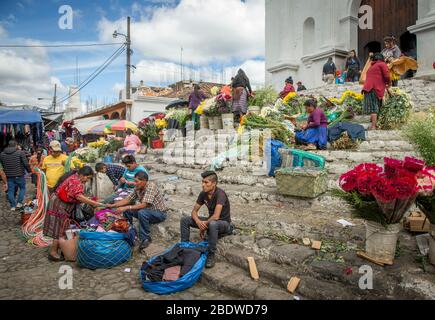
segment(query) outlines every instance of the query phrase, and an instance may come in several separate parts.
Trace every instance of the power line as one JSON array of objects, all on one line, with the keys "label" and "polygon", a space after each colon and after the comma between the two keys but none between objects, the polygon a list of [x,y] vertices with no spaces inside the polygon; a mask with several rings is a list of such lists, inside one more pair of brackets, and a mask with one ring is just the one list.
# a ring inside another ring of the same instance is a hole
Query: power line
[{"label": "power line", "polygon": [[[123,45],[117,49],[110,57],[105,60],[105,62],[92,73],[82,82],[77,86],[79,87],[81,86],[87,81],[103,67],[104,67],[109,60],[117,54],[121,49],[125,47],[125,45]],[[69,93],[67,94],[61,98],[60,99],[62,102],[68,99],[69,95]]]},{"label": "power line", "polygon": [[123,45],[117,50],[115,52],[98,70],[97,68],[98,71],[93,73],[93,77],[92,75],[85,80],[74,93],[62,99],[57,103],[62,103],[69,99],[75,95],[88,85],[91,82],[100,74],[117,58],[125,51],[125,45]]},{"label": "power line", "polygon": [[73,44],[53,45],[15,45],[17,44],[9,45],[0,45],[0,48],[49,48],[70,47],[83,47],[104,46],[110,46],[124,44],[122,43],[95,43],[93,44]]}]

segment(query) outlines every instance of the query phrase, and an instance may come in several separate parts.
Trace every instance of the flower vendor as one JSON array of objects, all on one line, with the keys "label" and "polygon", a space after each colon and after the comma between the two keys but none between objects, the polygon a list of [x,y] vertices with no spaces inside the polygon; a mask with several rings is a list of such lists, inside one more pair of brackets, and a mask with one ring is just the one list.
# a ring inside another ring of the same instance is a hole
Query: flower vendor
[{"label": "flower vendor", "polygon": [[85,183],[93,178],[94,173],[91,167],[83,167],[78,172],[72,171],[62,176],[59,180],[54,188],[49,201],[46,216],[44,222],[43,233],[44,235],[53,239],[53,243],[48,254],[48,259],[51,261],[58,262],[64,259],[58,255],[59,243],[59,238],[63,237],[68,224],[68,219],[72,218],[76,205],[82,203],[88,204],[94,207],[102,207],[103,205],[84,196]]},{"label": "flower vendor", "polygon": [[382,105],[382,101],[385,93],[386,88],[388,87],[391,81],[390,74],[387,65],[384,61],[384,56],[379,53],[374,55],[371,66],[367,72],[367,76],[362,92],[364,95],[364,114],[371,114],[371,130],[377,130],[377,122],[378,114]]},{"label": "flower vendor", "polygon": [[138,136],[134,134],[132,130],[128,128],[126,132],[127,136],[124,141],[124,150],[131,154],[138,153],[140,152],[142,143]]},{"label": "flower vendor", "polygon": [[236,117],[239,118],[247,113],[248,107],[248,94],[252,96],[252,91],[250,81],[245,72],[241,69],[239,69],[238,73],[235,77],[232,82],[233,94],[233,101],[232,110]]},{"label": "flower vendor", "polygon": [[280,94],[280,98],[283,99],[291,92],[296,92],[296,91],[293,85],[293,81],[292,77],[290,77],[285,80],[285,86],[283,90]]},{"label": "flower vendor", "polygon": [[190,95],[188,99],[189,104],[188,108],[189,110],[189,114],[193,115],[192,116],[192,120],[195,124],[195,128],[199,130],[199,115],[195,112],[198,107],[201,103],[203,101],[208,97],[200,90],[200,85],[196,84],[195,83],[193,92]]},{"label": "flower vendor", "polygon": [[317,108],[317,104],[315,100],[307,100],[304,104],[306,110],[309,115],[307,125],[303,129],[296,132],[296,142],[307,146],[306,149],[309,150],[314,150],[319,149],[324,150],[327,146],[327,129],[328,121],[326,116],[323,111],[319,108]]},{"label": "flower vendor", "polygon": [[[402,55],[402,53],[400,49],[396,43],[397,39],[393,36],[388,36],[384,38],[384,45],[385,47],[381,53],[382,53],[387,63],[390,63],[397,59],[399,59]],[[393,72],[391,72],[392,87],[396,87],[398,84],[398,80],[400,79],[400,75]]]}]

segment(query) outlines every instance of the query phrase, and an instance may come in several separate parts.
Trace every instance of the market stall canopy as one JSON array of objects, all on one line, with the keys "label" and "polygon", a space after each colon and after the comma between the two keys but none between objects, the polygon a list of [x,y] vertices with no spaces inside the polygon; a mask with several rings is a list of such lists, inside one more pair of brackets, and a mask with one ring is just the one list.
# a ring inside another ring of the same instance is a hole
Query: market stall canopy
[{"label": "market stall canopy", "polygon": [[18,110],[0,109],[0,124],[35,124],[43,122],[40,112],[36,111],[24,110]]},{"label": "market stall canopy", "polygon": [[80,134],[84,135],[88,134],[87,131],[91,128],[97,126],[95,125],[101,121],[102,121],[100,116],[96,117],[82,119],[78,119],[74,120],[74,124],[73,127],[77,129],[80,133]]},{"label": "market stall canopy", "polygon": [[110,125],[115,123],[119,121],[116,120],[99,120],[101,121],[94,122],[92,126],[87,129],[86,133],[89,134],[98,134],[96,135],[103,134],[110,134],[114,133],[109,129]]},{"label": "market stall canopy", "polygon": [[129,121],[123,120],[119,121],[117,121],[107,126],[107,128],[113,131],[124,131],[128,129],[130,129],[134,131],[138,131],[138,127],[133,123]]},{"label": "market stall canopy", "polygon": [[165,109],[167,110],[172,109],[184,108],[188,107],[189,102],[186,100],[177,100],[168,105]]}]

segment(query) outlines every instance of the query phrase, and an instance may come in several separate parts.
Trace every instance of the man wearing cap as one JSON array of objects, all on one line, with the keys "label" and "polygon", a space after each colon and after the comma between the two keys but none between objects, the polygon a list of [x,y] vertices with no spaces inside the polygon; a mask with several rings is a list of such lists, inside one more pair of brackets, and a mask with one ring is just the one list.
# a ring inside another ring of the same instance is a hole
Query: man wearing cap
[{"label": "man wearing cap", "polygon": [[44,159],[41,169],[45,171],[47,181],[47,185],[50,191],[55,187],[58,181],[64,173],[65,169],[65,164],[68,158],[62,151],[61,145],[59,141],[55,140],[51,141],[49,146],[51,154]]},{"label": "man wearing cap", "polygon": [[[217,243],[219,236],[228,235],[232,233],[233,227],[231,223],[230,206],[229,200],[225,192],[221,189],[217,187],[218,178],[215,172],[210,171],[202,173],[202,187],[203,191],[200,193],[192,212],[191,217],[183,217],[180,222],[181,236],[181,242],[190,242],[190,227],[200,229],[200,234],[202,240],[206,232],[208,236],[209,252],[207,259],[206,268],[212,268],[215,264],[215,255]],[[209,214],[209,218],[199,217],[198,213],[204,204],[207,206]]]}]

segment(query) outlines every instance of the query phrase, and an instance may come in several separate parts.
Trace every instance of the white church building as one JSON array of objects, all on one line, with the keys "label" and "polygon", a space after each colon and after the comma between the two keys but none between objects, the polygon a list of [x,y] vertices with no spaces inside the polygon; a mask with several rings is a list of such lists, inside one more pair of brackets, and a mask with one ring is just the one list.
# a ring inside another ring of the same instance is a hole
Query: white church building
[{"label": "white church building", "polygon": [[[415,77],[435,80],[435,70],[433,66],[435,62],[435,0],[266,0],[266,83],[273,85],[278,91],[283,88],[285,79],[292,75],[295,82],[302,81],[308,89],[323,85],[322,76],[322,69],[328,57],[332,57],[338,69],[343,70],[347,53],[352,49],[356,50],[363,66],[367,59],[369,52],[378,52],[382,50],[384,36],[394,35],[399,41],[399,45],[404,53],[417,58],[420,67]],[[372,28],[366,29],[360,27],[360,19],[364,27],[370,27],[370,21],[365,19],[372,13]],[[369,5],[372,12],[366,10]]]}]

